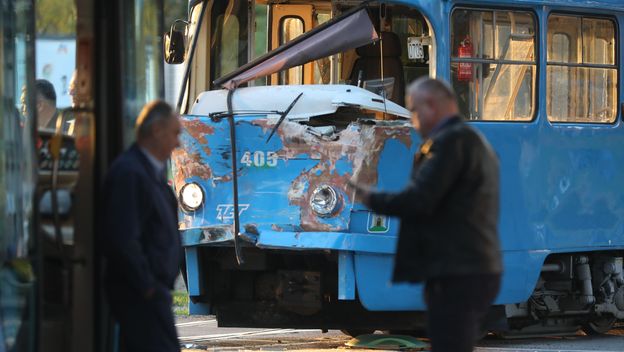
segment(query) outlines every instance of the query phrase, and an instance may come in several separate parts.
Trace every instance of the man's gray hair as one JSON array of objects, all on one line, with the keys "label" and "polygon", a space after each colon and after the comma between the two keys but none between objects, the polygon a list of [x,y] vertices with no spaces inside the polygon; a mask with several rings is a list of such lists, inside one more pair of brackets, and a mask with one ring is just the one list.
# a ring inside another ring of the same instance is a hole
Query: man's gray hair
[{"label": "man's gray hair", "polygon": [[143,139],[150,136],[153,125],[168,119],[174,116],[172,107],[166,102],[162,100],[155,100],[145,105],[141,111],[136,121],[136,135],[137,139]]},{"label": "man's gray hair", "polygon": [[415,96],[424,92],[434,96],[437,98],[443,98],[451,100],[456,101],[456,95],[453,89],[448,82],[438,79],[427,77],[421,77],[410,84],[407,89],[407,93],[408,97],[413,99]]}]

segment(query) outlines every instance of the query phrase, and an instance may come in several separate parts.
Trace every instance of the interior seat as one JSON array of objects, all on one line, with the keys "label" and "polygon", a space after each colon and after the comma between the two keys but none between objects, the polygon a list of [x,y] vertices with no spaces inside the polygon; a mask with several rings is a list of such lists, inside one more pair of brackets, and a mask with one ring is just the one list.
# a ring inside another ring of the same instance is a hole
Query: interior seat
[{"label": "interior seat", "polygon": [[[402,52],[399,38],[394,32],[381,32],[381,39],[383,42],[383,65],[384,79],[393,77],[394,81],[392,93],[390,100],[391,100],[404,107],[405,82],[402,63],[400,58]],[[381,78],[380,65],[381,60],[380,45],[379,41],[364,46],[358,47],[356,50],[358,57],[354,63],[350,76],[352,84],[357,85],[361,77],[361,82]]]}]

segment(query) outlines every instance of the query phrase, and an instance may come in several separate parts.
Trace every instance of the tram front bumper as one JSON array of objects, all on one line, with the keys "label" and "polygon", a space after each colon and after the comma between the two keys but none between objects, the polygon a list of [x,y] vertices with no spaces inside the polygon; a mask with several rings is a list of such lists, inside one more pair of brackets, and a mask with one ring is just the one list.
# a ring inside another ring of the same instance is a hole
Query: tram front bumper
[{"label": "tram front bumper", "polygon": [[[395,252],[397,238],[393,235],[343,232],[306,232],[263,230],[249,232],[245,231],[241,235],[241,239],[251,245],[262,248],[293,250],[331,250],[391,254]],[[187,247],[205,245],[227,245],[233,241],[233,234],[230,226],[199,229],[190,229],[182,231],[183,245]]]}]

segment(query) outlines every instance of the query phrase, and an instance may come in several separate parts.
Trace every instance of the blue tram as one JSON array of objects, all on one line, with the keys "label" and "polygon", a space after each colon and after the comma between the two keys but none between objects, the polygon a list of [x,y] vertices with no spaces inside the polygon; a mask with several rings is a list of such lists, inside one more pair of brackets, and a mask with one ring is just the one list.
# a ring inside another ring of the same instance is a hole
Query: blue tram
[{"label": "blue tram", "polygon": [[[624,4],[618,0],[405,1],[252,1],[192,1],[185,35],[186,53],[167,60],[187,63],[180,101],[183,122],[182,147],[173,153],[172,178],[180,204],[180,227],[185,248],[191,314],[216,313],[220,326],[299,327],[343,330],[351,334],[379,329],[413,331],[424,328],[422,286],[390,282],[399,221],[369,212],[344,186],[349,179],[384,190],[398,190],[405,186],[420,139],[410,127],[403,99],[405,84],[424,74],[449,80],[457,92],[463,116],[484,133],[498,153],[501,164],[501,207],[500,230],[505,267],[502,288],[485,329],[507,335],[577,332],[604,333],[624,317],[624,187],[624,162],[622,114],[620,24],[624,24]],[[350,38],[368,25],[364,38]]]}]

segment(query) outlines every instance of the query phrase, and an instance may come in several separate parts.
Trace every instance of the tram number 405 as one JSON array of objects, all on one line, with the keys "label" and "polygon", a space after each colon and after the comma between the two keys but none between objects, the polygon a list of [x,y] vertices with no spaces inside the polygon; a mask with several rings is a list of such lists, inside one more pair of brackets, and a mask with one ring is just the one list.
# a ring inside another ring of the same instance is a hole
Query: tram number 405
[{"label": "tram number 405", "polygon": [[253,151],[255,152],[246,151],[242,156],[240,163],[245,165],[249,167],[253,166],[258,167],[268,166],[269,167],[273,167],[277,166],[278,156],[276,152]]}]

